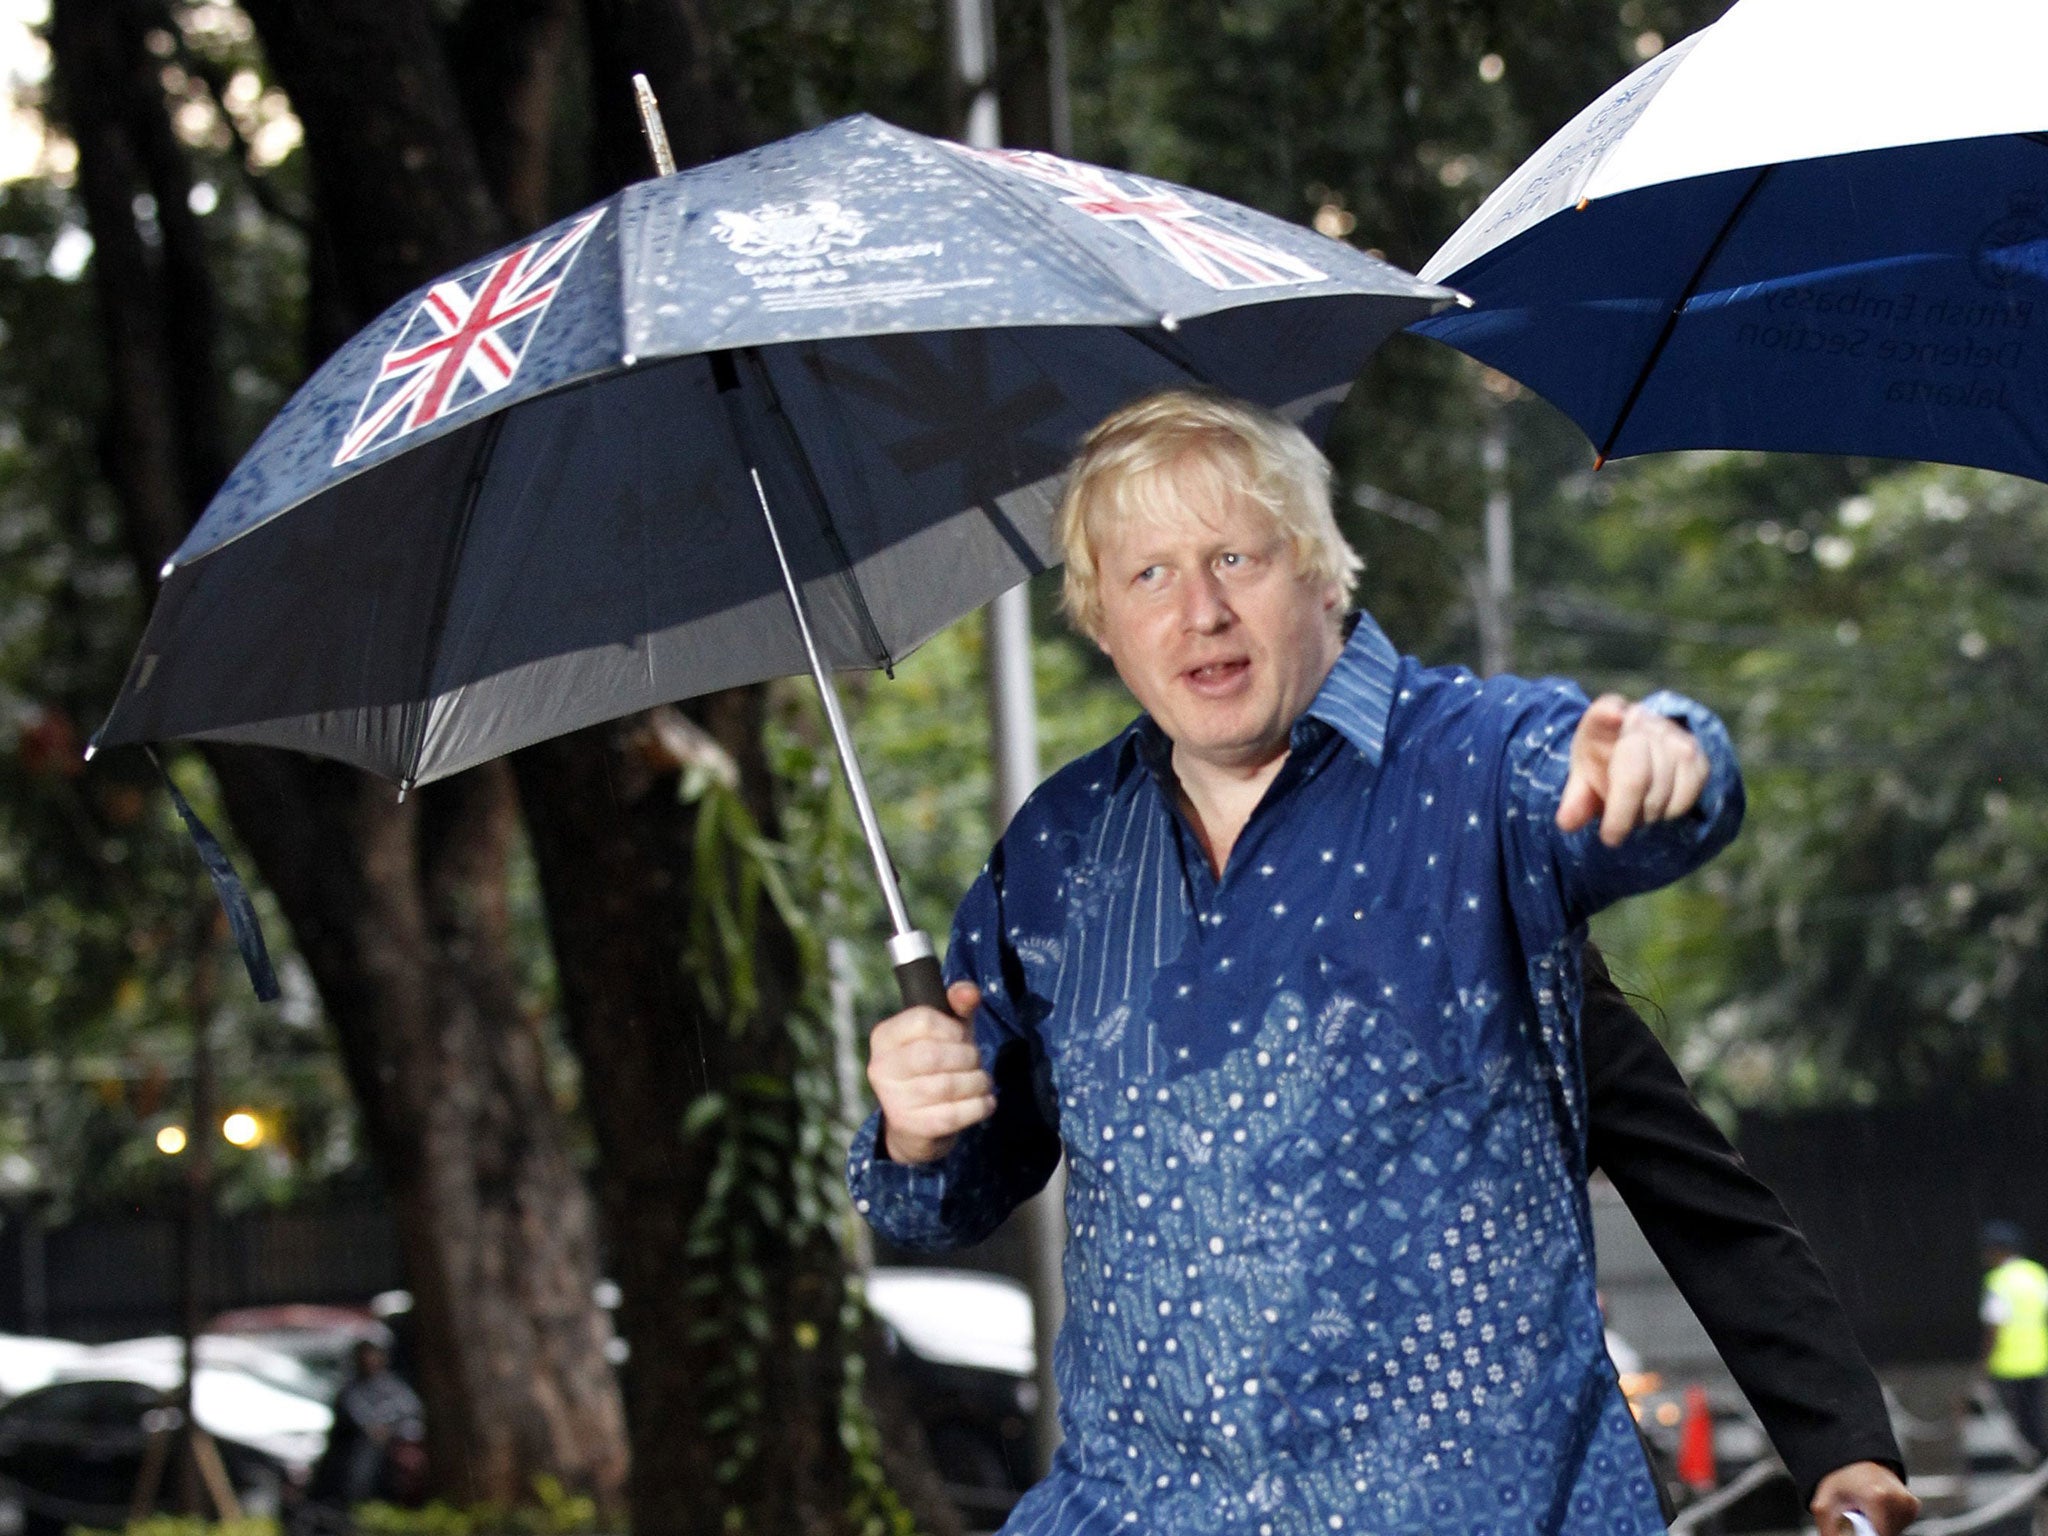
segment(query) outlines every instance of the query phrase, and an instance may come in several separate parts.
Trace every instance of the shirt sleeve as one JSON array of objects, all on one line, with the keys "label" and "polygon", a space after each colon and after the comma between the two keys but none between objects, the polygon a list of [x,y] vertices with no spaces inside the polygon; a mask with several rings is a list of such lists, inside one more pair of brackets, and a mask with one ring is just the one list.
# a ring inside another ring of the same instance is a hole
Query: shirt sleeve
[{"label": "shirt sleeve", "polygon": [[1660,690],[1642,701],[1643,705],[1687,727],[1706,755],[1710,774],[1695,806],[1687,815],[1636,829],[1618,848],[1600,842],[1597,821],[1571,834],[1558,829],[1555,819],[1569,772],[1572,740],[1588,701],[1575,683],[1547,680],[1518,686],[1527,691],[1505,751],[1504,815],[1508,836],[1512,898],[1529,952],[1539,954],[1583,925],[1595,913],[1621,898],[1667,885],[1704,864],[1732,840],[1740,826],[1745,804],[1741,777],[1725,726],[1713,712],[1680,694]]},{"label": "shirt sleeve", "polygon": [[882,1113],[872,1113],[853,1139],[848,1159],[848,1186],[856,1209],[887,1241],[912,1250],[941,1251],[968,1246],[990,1235],[1014,1209],[1045,1186],[1061,1156],[1055,1100],[1041,1038],[1027,1020],[1031,1011],[1020,962],[1005,940],[1001,897],[1002,855],[1000,847],[957,911],[945,967],[947,981],[972,980],[983,992],[973,1027],[983,1066],[995,1080],[996,1113],[961,1133],[944,1157],[922,1165],[906,1165],[889,1160],[882,1138]]}]

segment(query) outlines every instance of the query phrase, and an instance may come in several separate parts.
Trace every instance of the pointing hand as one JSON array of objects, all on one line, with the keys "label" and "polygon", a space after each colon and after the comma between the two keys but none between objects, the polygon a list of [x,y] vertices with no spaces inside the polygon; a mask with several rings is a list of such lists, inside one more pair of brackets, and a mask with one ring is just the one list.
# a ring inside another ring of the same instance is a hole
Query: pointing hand
[{"label": "pointing hand", "polygon": [[1618,847],[1638,827],[1682,816],[1692,810],[1708,778],[1709,766],[1704,752],[1684,725],[1611,693],[1595,700],[1587,709],[1573,737],[1569,773],[1555,821],[1562,830],[1572,833],[1599,817],[1601,843]]}]

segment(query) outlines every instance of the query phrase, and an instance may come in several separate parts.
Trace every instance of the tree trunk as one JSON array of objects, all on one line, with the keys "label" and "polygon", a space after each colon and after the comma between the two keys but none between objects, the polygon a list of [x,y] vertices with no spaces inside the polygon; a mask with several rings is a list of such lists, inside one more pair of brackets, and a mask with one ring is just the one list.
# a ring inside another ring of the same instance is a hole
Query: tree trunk
[{"label": "tree trunk", "polygon": [[[847,1355],[867,1353],[878,1384],[868,1403],[881,1425],[881,1466],[928,1536],[949,1536],[961,1527],[930,1465],[910,1402],[891,1387],[871,1338],[841,1326],[847,1261],[829,1232],[810,1231],[756,1255],[765,1277],[767,1327],[759,1348],[760,1440],[746,1472],[720,1480],[728,1446],[705,1428],[729,1401],[733,1332],[707,1333],[705,1324],[731,1320],[733,1298],[706,1287],[732,1288],[722,1261],[691,1252],[692,1219],[703,1207],[725,1130],[692,1136],[683,1129],[689,1108],[706,1092],[730,1095],[749,1074],[787,1083],[797,1068],[789,1013],[800,983],[788,934],[770,919],[760,935],[763,1006],[738,1028],[707,1008],[698,981],[680,967],[694,881],[694,815],[679,797],[677,767],[658,719],[640,718],[526,749],[515,761],[547,907],[568,1029],[583,1071],[585,1103],[600,1148],[596,1182],[622,1299],[618,1322],[634,1353],[625,1388],[635,1454],[630,1494],[634,1536],[713,1536],[738,1509],[749,1532],[828,1534],[847,1530],[856,1489],[850,1457],[840,1441],[840,1403]],[[760,738],[762,689],[740,689],[698,701],[692,711],[739,768],[743,795],[766,827],[774,826]],[[796,1143],[798,1105],[778,1100],[791,1145]]]},{"label": "tree trunk", "polygon": [[[695,879],[693,810],[680,801],[676,721],[659,712],[526,749],[514,761],[546,901],[567,1029],[583,1071],[585,1107],[600,1149],[595,1180],[622,1299],[618,1322],[634,1354],[625,1385],[634,1448],[631,1503],[635,1536],[713,1536],[736,1510],[752,1532],[826,1533],[850,1530],[856,1478],[839,1423],[847,1357],[866,1353],[885,1473],[929,1536],[952,1536],[960,1524],[933,1471],[915,1417],[867,1329],[850,1338],[841,1321],[847,1260],[829,1234],[812,1230],[756,1256],[765,1272],[767,1328],[758,1352],[759,1440],[748,1470],[718,1477],[729,1448],[706,1428],[730,1402],[731,1334],[714,1332],[732,1278],[688,1241],[722,1147],[718,1134],[685,1135],[685,1116],[704,1094],[729,1095],[749,1073],[788,1083],[796,1067],[791,1011],[803,992],[794,944],[769,911],[758,937],[763,996],[754,1017],[734,1022],[709,1009],[698,979],[681,971]],[[651,76],[678,161],[685,166],[747,147],[749,118],[709,10],[694,0],[584,0],[597,194],[652,173],[627,84],[635,69]],[[763,829],[775,830],[774,784],[761,746],[765,688],[732,689],[689,704],[689,715],[736,767],[742,797]],[[791,1100],[777,1108],[794,1146],[801,1109]]]},{"label": "tree trunk", "polygon": [[[533,1024],[517,1017],[506,949],[501,874],[513,803],[501,768],[430,787],[401,806],[352,771],[257,750],[212,752],[233,822],[289,915],[338,1032],[370,1135],[390,1172],[432,1359],[422,1374],[443,1473],[456,1496],[518,1497],[521,1471],[551,1469],[603,1492],[619,1487],[619,1408],[594,1352],[600,1340],[587,1304],[589,1220],[547,1100]],[[752,1379],[759,1436],[748,1457],[712,1430],[735,1351],[701,1329],[732,1301],[716,1292],[729,1271],[688,1250],[721,1142],[683,1134],[683,1116],[705,1091],[790,1077],[797,1052],[789,1012],[802,990],[794,945],[770,917],[759,934],[762,1005],[736,1031],[681,968],[690,917],[695,823],[657,715],[532,748],[515,759],[520,798],[540,866],[569,1029],[600,1154],[597,1183],[635,1363],[628,1376],[635,1536],[724,1532],[728,1510],[758,1533],[847,1531],[858,1483],[840,1434],[846,1359],[861,1349],[879,1366],[871,1330],[850,1339],[842,1319],[845,1261],[828,1230],[763,1243],[750,1259],[763,1279]],[[564,57],[561,0],[522,0],[460,17],[444,39],[422,5],[353,0],[247,0],[272,65],[304,124],[318,198],[314,226],[316,356],[396,296],[485,248],[545,216],[549,60]],[[743,147],[746,117],[708,10],[693,0],[583,0],[582,13],[605,186],[647,174],[623,80],[633,67],[653,76],[687,160]],[[148,297],[148,258],[126,213],[133,177],[108,157],[110,191],[94,199],[111,318],[137,350],[111,349],[131,371],[177,360]],[[148,462],[121,480],[142,565],[152,570],[198,504],[166,492],[156,437],[175,447],[163,383],[151,374],[119,392],[130,457]],[[883,1422],[881,1461],[932,1536],[956,1532],[905,1396],[870,1390]],[[762,689],[702,699],[691,710],[739,765],[748,804],[772,828],[772,789],[761,747]],[[795,1141],[799,1107],[770,1100],[755,1107]],[[62,0],[78,34],[90,0]]]},{"label": "tree trunk", "polygon": [[[420,1322],[421,1370],[435,1480],[455,1500],[520,1502],[543,1471],[616,1504],[626,1471],[620,1400],[603,1352],[608,1328],[593,1304],[594,1224],[545,1076],[538,1025],[519,1008],[504,905],[505,858],[517,825],[510,776],[501,766],[435,786],[400,806],[389,789],[345,768],[250,748],[209,751],[233,825],[284,909],[319,988],[396,1208]],[[80,186],[92,229],[110,388],[106,460],[146,584],[210,494],[229,458],[218,428],[214,289],[185,199],[189,189],[144,35],[173,24],[155,0],[59,0],[51,33],[63,103],[80,148]],[[385,160],[344,169],[316,158],[324,212],[352,307],[360,314],[464,256],[491,233],[488,201],[460,184],[475,168],[434,134],[446,82],[409,50],[408,7],[326,7],[316,27],[303,12],[274,4],[250,7],[277,29],[279,68],[349,72],[315,110],[345,90],[351,115]],[[139,226],[134,199],[145,190],[156,202],[155,241]],[[397,190],[387,197],[362,193],[369,177]]]}]

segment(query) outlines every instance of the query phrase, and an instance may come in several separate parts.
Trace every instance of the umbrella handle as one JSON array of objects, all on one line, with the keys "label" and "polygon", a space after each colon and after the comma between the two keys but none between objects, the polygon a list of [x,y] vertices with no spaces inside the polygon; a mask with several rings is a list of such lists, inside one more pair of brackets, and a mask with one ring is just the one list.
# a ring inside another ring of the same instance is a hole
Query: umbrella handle
[{"label": "umbrella handle", "polygon": [[929,936],[921,930],[912,930],[892,936],[888,947],[904,1008],[928,1006],[950,1014],[944,979]]}]

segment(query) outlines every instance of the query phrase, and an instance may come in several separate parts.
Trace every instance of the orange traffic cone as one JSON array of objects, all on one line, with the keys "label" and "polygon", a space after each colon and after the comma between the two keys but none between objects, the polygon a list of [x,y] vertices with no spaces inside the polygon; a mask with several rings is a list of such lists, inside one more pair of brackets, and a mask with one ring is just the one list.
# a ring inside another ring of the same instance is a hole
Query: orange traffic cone
[{"label": "orange traffic cone", "polygon": [[1676,1469],[1679,1480],[1696,1492],[1710,1491],[1718,1482],[1713,1439],[1713,1422],[1706,1392],[1702,1386],[1694,1385],[1685,1389],[1684,1416],[1680,1430]]}]

